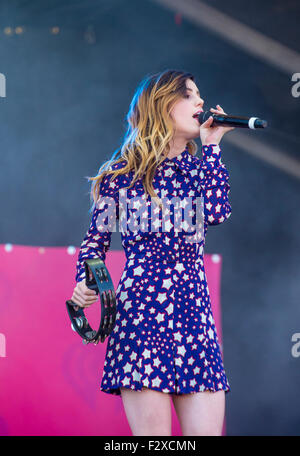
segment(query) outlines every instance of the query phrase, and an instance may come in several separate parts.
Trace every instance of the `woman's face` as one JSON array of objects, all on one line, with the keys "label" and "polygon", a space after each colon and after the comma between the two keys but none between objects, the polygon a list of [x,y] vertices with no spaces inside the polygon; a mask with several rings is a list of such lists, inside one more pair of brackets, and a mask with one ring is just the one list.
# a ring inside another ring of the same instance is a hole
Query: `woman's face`
[{"label": "woman's face", "polygon": [[175,129],[175,138],[182,138],[187,141],[199,137],[200,131],[200,125],[197,119],[192,116],[198,111],[203,111],[204,100],[200,96],[198,89],[196,85],[191,79],[187,79],[186,82],[187,91],[185,96],[177,102],[172,109],[170,115],[173,120]]}]

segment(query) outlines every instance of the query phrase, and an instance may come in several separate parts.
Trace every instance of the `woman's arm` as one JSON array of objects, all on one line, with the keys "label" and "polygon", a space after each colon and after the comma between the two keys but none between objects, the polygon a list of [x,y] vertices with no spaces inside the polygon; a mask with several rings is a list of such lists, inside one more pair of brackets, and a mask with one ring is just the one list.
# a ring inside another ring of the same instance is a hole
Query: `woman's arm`
[{"label": "woman's arm", "polygon": [[210,144],[202,146],[202,152],[203,156],[200,167],[200,178],[201,194],[204,198],[204,216],[206,224],[211,225],[219,224],[228,219],[231,214],[231,206],[228,197],[230,191],[229,174],[225,166],[222,162],[221,151],[219,144]]},{"label": "woman's arm", "polygon": [[[222,162],[221,155],[221,149],[219,144],[224,134],[234,129],[234,127],[226,127],[217,125],[213,127],[213,118],[211,115],[204,123],[200,125],[200,137],[202,144],[203,159],[201,163],[200,178],[200,184],[202,188],[201,194],[204,196],[204,211],[205,225],[214,225],[219,224],[228,219],[231,214],[231,207],[228,198],[230,189],[228,172],[225,166]],[[226,114],[220,105],[216,105],[217,109],[211,108],[212,114],[217,113]]]},{"label": "woman's arm", "polygon": [[99,197],[94,209],[90,226],[83,240],[80,248],[76,265],[76,282],[82,281],[85,277],[84,260],[91,258],[100,258],[105,262],[107,250],[109,250],[111,242],[111,234],[115,227],[115,223],[118,218],[119,205],[118,200],[118,184],[117,186],[118,176],[111,182],[111,175],[105,175],[100,185]]}]

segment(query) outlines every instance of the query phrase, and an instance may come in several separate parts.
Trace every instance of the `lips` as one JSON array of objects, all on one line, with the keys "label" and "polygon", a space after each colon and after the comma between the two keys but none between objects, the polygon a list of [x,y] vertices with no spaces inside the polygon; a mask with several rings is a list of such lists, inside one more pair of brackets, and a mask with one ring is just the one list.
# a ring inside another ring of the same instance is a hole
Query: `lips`
[{"label": "lips", "polygon": [[202,111],[203,113],[203,109],[199,110],[191,117],[196,118],[197,118]]}]

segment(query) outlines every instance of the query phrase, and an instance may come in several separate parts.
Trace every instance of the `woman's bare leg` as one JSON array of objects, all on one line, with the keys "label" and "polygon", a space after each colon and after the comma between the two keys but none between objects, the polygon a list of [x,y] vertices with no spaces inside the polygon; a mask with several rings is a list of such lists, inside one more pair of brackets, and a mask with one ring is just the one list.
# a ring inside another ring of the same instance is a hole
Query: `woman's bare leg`
[{"label": "woman's bare leg", "polygon": [[215,391],[205,391],[196,393],[177,395],[172,394],[172,397],[177,416],[181,426],[182,435],[187,436],[221,436],[225,412],[225,390]]},{"label": "woman's bare leg", "polygon": [[142,391],[137,391],[121,387],[121,393],[123,404],[129,425],[134,436],[152,436],[156,435],[171,436],[172,426],[171,404],[169,394],[147,388],[143,388]]}]

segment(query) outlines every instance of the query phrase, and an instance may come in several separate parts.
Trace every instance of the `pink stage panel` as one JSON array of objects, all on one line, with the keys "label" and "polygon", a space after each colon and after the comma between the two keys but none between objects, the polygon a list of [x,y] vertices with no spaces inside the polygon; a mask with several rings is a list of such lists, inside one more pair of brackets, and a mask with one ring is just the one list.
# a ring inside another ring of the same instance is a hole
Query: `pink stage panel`
[{"label": "pink stage panel", "polygon": [[[109,395],[99,390],[107,342],[85,346],[78,335],[71,330],[70,323],[65,304],[66,299],[70,299],[75,285],[75,266],[79,249],[70,247],[52,248],[19,246],[5,244],[0,247],[0,435],[30,436],[35,435],[53,436],[94,435],[117,436],[132,436],[123,408],[121,396]],[[204,258],[208,283],[219,341],[222,345],[220,302],[220,284],[222,260],[220,255],[206,254]],[[116,289],[121,276],[125,262],[125,252],[109,250],[106,261]],[[173,423],[173,435],[181,435],[179,424],[172,403]]]}]

